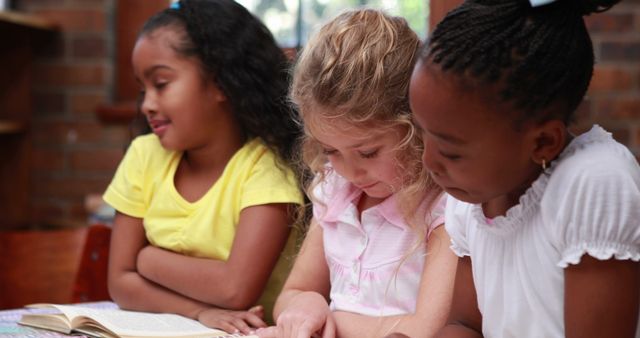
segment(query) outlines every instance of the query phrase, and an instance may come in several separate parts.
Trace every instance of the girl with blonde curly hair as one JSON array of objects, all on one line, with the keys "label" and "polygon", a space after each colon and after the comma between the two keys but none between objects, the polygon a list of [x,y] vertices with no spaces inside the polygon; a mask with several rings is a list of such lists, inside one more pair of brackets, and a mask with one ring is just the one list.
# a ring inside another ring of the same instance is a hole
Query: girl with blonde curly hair
[{"label": "girl with blonde curly hair", "polygon": [[408,86],[420,40],[402,18],[389,16],[378,10],[360,9],[341,14],[321,28],[302,52],[294,70],[291,97],[298,109],[305,132],[302,147],[303,162],[314,176],[306,188],[313,205],[313,220],[294,267],[276,303],[274,314],[278,326],[257,330],[261,337],[308,337],[319,335],[326,337],[380,337],[393,330],[414,337],[430,336],[443,326],[449,309],[455,268],[455,258],[448,248],[449,238],[443,227],[444,200],[442,191],[421,167],[422,140],[412,121],[408,98]]}]

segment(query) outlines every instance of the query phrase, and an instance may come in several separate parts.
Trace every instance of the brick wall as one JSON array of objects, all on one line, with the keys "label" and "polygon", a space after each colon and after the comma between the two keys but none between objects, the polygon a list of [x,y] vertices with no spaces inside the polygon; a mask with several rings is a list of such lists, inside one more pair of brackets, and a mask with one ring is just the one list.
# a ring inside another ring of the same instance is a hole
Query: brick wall
[{"label": "brick wall", "polygon": [[122,155],[124,146],[129,140],[128,126],[107,126],[97,121],[95,111],[98,104],[109,101],[113,87],[113,23],[114,0],[18,0],[17,5],[19,10],[32,13],[54,21],[60,26],[60,32],[48,43],[41,47],[34,71],[33,115],[32,126],[33,144],[31,198],[32,223],[44,225],[55,223],[71,224],[75,221],[83,222],[86,218],[83,205],[84,197],[91,193],[100,193],[106,188]]},{"label": "brick wall", "polygon": [[[44,46],[35,71],[33,135],[34,150],[33,159],[32,209],[34,223],[43,223],[52,219],[85,220],[83,202],[85,195],[102,192],[108,184],[129,140],[128,126],[103,125],[94,117],[97,104],[110,101],[114,90],[113,81],[114,30],[113,25],[115,0],[18,0],[19,9],[53,19],[61,25],[61,32],[54,41]],[[608,12],[588,17],[588,24],[593,38],[597,61],[596,71],[588,98],[581,108],[579,130],[597,122],[613,132],[614,136],[640,157],[640,0],[624,0]],[[446,6],[459,0],[432,0],[434,5]]]},{"label": "brick wall", "polygon": [[594,76],[585,102],[580,112],[581,122],[581,127],[594,123],[598,123],[613,132],[615,138],[622,143],[626,144],[640,160],[640,0],[624,0],[609,11],[588,17],[587,22],[593,40],[596,59],[596,66]]}]

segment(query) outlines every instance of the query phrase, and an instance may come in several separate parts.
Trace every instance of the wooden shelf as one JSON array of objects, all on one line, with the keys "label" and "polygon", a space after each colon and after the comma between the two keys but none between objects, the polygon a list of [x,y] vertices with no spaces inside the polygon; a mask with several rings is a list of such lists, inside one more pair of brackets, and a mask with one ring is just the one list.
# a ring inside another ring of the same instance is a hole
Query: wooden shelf
[{"label": "wooden shelf", "polygon": [[16,134],[24,132],[26,129],[25,125],[23,123],[10,121],[2,120],[0,120],[0,135],[11,134]]},{"label": "wooden shelf", "polygon": [[1,218],[0,229],[27,227],[32,221],[31,201],[32,171],[32,154],[30,128],[31,115],[33,111],[32,95],[34,68],[35,50],[52,38],[58,27],[54,22],[34,15],[13,11],[0,11],[0,40],[2,44],[0,51],[0,156],[0,212]]},{"label": "wooden shelf", "polygon": [[0,22],[12,24],[19,26],[40,30],[50,31],[58,28],[59,26],[48,20],[30,15],[29,15],[14,11],[2,10],[0,12]]}]

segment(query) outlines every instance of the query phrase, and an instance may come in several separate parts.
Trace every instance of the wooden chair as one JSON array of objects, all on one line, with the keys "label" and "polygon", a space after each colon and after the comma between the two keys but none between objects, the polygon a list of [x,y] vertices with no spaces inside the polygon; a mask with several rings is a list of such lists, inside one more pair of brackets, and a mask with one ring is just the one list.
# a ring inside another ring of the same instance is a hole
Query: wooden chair
[{"label": "wooden chair", "polygon": [[106,284],[107,255],[110,235],[110,229],[101,225],[61,230],[16,230],[0,232],[0,308],[15,308],[38,302],[65,303],[108,299]]},{"label": "wooden chair", "polygon": [[105,225],[97,224],[89,227],[84,246],[79,268],[76,275],[72,297],[72,302],[81,302],[105,300],[111,299],[108,292],[107,283],[108,260],[111,232],[111,228]]}]

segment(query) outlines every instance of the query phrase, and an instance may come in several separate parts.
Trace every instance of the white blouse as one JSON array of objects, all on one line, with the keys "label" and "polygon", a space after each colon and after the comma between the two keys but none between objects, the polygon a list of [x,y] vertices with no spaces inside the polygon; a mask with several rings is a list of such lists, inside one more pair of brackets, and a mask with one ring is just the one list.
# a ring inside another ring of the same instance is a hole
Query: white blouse
[{"label": "white blouse", "polygon": [[[452,248],[458,256],[470,256],[479,309],[482,314],[483,336],[491,337],[564,337],[564,268],[571,264],[578,264],[583,254],[599,259],[640,260],[640,168],[634,156],[622,145],[613,140],[610,134],[598,126],[594,126],[590,131],[575,138],[552,164],[532,185],[520,199],[519,204],[508,210],[506,214],[487,222],[480,205],[465,203],[449,197],[447,201],[445,225],[452,239]],[[635,337],[640,338],[640,328]]]}]

